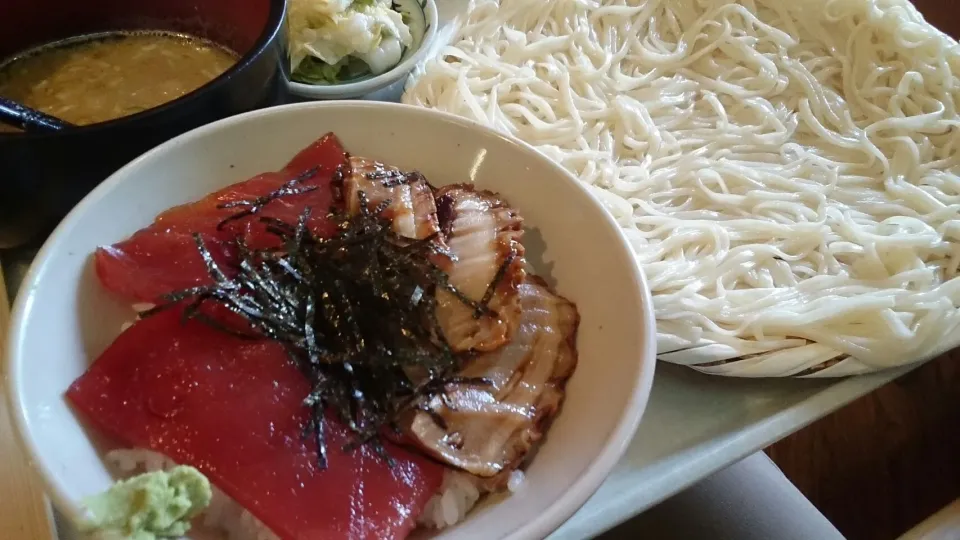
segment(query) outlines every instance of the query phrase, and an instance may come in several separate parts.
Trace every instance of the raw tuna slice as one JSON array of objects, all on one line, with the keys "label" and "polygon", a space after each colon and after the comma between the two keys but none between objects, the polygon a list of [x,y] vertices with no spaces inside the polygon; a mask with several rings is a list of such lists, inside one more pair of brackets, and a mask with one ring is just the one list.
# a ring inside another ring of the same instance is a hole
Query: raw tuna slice
[{"label": "raw tuna slice", "polygon": [[[95,255],[96,272],[104,287],[132,301],[155,302],[165,293],[210,282],[206,268],[197,250],[192,234],[199,233],[220,263],[229,263],[233,256],[227,244],[241,235],[252,248],[263,248],[279,242],[275,236],[268,232],[260,217],[270,217],[294,224],[308,205],[313,210],[309,225],[315,234],[326,235],[333,231],[333,224],[325,217],[335,200],[331,182],[337,167],[345,163],[347,158],[343,147],[333,134],[327,134],[300,152],[280,171],[261,174],[249,180],[226,187],[197,202],[174,207],[160,214],[153,223],[122,242],[98,249]],[[218,225],[225,219],[246,209],[248,207],[219,208],[225,204],[256,200],[271,193],[298,176],[305,178],[294,187],[317,187],[311,192],[281,197],[264,204],[255,216],[228,222],[218,230]],[[316,170],[308,179],[305,173]]]},{"label": "raw tuna slice", "polygon": [[[96,272],[102,285],[108,290],[134,301],[154,302],[167,293],[209,283],[210,279],[205,264],[199,254],[195,240],[190,233],[166,233],[143,230],[130,239],[115,245],[98,248],[95,257]],[[226,268],[236,257],[236,247],[211,234],[201,234],[208,249],[215,260]]]},{"label": "raw tuna slice", "polygon": [[340,450],[348,434],[343,426],[327,421],[328,469],[318,468],[315,439],[301,437],[308,413],[301,404],[310,386],[277,342],[242,340],[193,320],[181,325],[181,312],[172,310],[144,319],[122,334],[66,393],[71,403],[97,428],[132,447],[148,448],[195,467],[285,540],[402,539],[415,527],[415,519],[442,482],[443,467],[390,444],[386,450],[397,461],[393,469],[366,447],[347,453]]}]

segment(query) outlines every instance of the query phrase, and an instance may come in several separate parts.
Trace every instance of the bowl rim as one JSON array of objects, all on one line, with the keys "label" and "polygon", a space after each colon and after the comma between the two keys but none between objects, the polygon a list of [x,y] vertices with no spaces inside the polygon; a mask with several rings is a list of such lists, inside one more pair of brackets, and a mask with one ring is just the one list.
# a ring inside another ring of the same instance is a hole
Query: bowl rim
[{"label": "bowl rim", "polygon": [[[269,7],[267,19],[261,32],[249,51],[240,57],[231,67],[209,82],[173,100],[134,114],[113,119],[109,121],[74,127],[70,129],[51,133],[30,133],[24,132],[0,133],[0,143],[13,140],[29,142],[35,140],[84,135],[104,130],[122,127],[129,124],[148,123],[176,108],[187,105],[207,93],[218,89],[229,83],[237,73],[248,68],[256,60],[263,56],[278,39],[283,39],[281,33],[285,26],[287,10],[287,0],[267,0]],[[69,36],[61,41],[83,36]]]},{"label": "bowl rim", "polygon": [[411,0],[421,5],[424,13],[425,23],[425,32],[417,50],[411,55],[392,68],[377,76],[353,82],[328,85],[314,85],[292,81],[288,68],[284,70],[287,81],[288,92],[300,98],[322,100],[332,100],[361,97],[381,89],[405,77],[420,63],[431,48],[437,36],[439,23],[439,13],[435,0]]},{"label": "bowl rim", "polygon": [[544,538],[563,524],[594,494],[626,451],[639,425],[651,392],[656,362],[656,332],[652,298],[644,272],[635,258],[626,236],[613,217],[579,180],[561,166],[526,143],[469,119],[441,111],[401,104],[370,101],[326,101],[291,104],[248,112],[207,124],[178,136],[142,154],[103,181],[92,191],[67,215],[41,247],[22,283],[11,313],[9,330],[1,365],[5,392],[19,445],[43,483],[46,492],[56,508],[75,521],[80,515],[78,504],[59,489],[55,473],[39,459],[39,447],[29,435],[26,405],[20,392],[21,378],[23,331],[34,300],[31,291],[38,287],[38,278],[45,261],[57,250],[60,237],[66,235],[85,214],[94,211],[99,201],[144,161],[182,145],[194,143],[197,139],[258,117],[273,115],[284,111],[343,108],[358,110],[403,109],[475,130],[505,141],[554,170],[585,197],[583,204],[594,205],[609,227],[616,230],[618,246],[628,257],[635,280],[626,294],[631,294],[640,305],[642,319],[637,329],[641,343],[638,359],[639,372],[628,399],[613,430],[595,455],[568,489],[541,514],[510,532],[505,538],[511,540],[524,540]]}]

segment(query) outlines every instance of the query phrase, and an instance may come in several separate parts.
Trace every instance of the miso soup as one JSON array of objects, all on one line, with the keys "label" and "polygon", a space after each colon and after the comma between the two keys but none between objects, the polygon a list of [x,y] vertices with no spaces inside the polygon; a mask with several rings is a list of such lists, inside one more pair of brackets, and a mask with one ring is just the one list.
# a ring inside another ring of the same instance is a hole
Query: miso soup
[{"label": "miso soup", "polygon": [[132,33],[120,32],[77,38],[38,48],[23,54],[0,66],[0,95],[78,125],[86,125],[108,121],[140,112],[176,99],[213,80],[237,62],[238,54],[213,42],[181,34],[157,31]]}]

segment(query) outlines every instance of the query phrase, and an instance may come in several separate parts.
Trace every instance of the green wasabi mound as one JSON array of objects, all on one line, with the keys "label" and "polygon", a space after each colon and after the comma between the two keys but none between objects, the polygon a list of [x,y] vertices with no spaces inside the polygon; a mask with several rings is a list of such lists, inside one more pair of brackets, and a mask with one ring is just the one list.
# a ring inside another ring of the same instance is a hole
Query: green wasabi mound
[{"label": "green wasabi mound", "polygon": [[118,482],[105,492],[85,499],[84,504],[87,510],[87,521],[82,525],[85,531],[103,539],[152,540],[183,536],[190,528],[192,519],[201,513],[210,503],[212,496],[211,486],[207,478],[193,467],[178,466],[166,471],[160,471],[143,474]]}]

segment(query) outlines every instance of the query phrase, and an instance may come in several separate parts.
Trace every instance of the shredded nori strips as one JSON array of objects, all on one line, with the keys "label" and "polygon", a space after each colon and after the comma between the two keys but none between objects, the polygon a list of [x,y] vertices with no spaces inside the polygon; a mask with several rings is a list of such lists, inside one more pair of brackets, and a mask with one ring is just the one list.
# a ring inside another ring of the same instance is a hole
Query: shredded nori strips
[{"label": "shredded nori strips", "polygon": [[[389,430],[399,434],[398,416],[411,408],[432,413],[424,404],[435,395],[443,397],[448,384],[490,384],[485,380],[456,378],[465,358],[453,353],[437,322],[435,293],[438,288],[446,289],[481,315],[491,314],[485,303],[472,301],[450,284],[445,273],[431,261],[440,251],[434,237],[414,241],[393,233],[390,221],[381,215],[389,200],[370,211],[366,196],[360,192],[361,215],[349,216],[334,210],[327,216],[338,224],[337,233],[329,238],[317,238],[306,226],[312,210],[307,207],[295,225],[270,218],[257,218],[283,242],[280,248],[251,250],[238,238],[239,265],[227,272],[214,261],[199,234],[194,237],[214,283],[170,294],[153,312],[186,302],[185,317],[192,317],[244,338],[257,339],[268,338],[283,343],[313,387],[303,404],[311,410],[311,420],[304,433],[317,439],[319,466],[326,467],[324,413],[333,413],[354,434],[346,449],[369,443],[388,463],[380,438]],[[250,328],[234,329],[205,315],[200,307],[206,302],[217,302],[245,319]],[[263,205],[280,196],[304,192],[295,184],[316,172],[305,173],[273,194],[237,206],[246,206],[240,217],[254,216]],[[431,413],[442,428],[444,421]]]},{"label": "shredded nori strips", "polygon": [[234,214],[220,222],[217,227],[218,230],[223,230],[228,223],[253,215],[260,211],[266,205],[275,200],[285,196],[302,194],[316,190],[318,186],[305,186],[301,187],[297,186],[304,181],[315,177],[319,171],[319,167],[315,167],[308,170],[287,182],[281,187],[266,195],[250,201],[241,200],[218,205],[218,209],[226,209],[240,207],[247,207],[242,211]]}]

